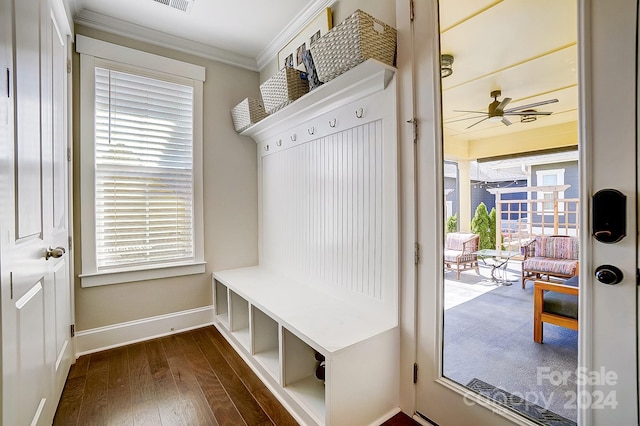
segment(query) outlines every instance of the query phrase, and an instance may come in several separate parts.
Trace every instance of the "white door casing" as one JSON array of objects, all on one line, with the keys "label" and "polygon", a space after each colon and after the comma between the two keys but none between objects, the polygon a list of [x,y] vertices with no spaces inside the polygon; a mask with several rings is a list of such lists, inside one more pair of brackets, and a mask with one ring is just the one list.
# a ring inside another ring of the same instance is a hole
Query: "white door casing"
[{"label": "white door casing", "polygon": [[3,44],[3,49],[13,50],[15,59],[7,61],[9,87],[7,108],[10,118],[2,129],[0,160],[2,164],[0,226],[1,237],[2,329],[2,424],[51,424],[60,395],[73,357],[70,341],[71,307],[71,294],[68,253],[58,258],[44,258],[49,247],[68,247],[67,104],[66,37],[70,32],[61,4],[37,0],[17,1],[3,0],[3,19],[11,19],[4,28],[13,28],[13,44]]},{"label": "white door casing", "polygon": [[[592,378],[592,385],[585,383],[578,387],[578,396],[584,403],[578,413],[578,424],[583,425],[610,424],[638,424],[638,376],[637,337],[638,323],[636,273],[637,234],[636,213],[636,155],[636,111],[636,32],[637,4],[630,0],[607,2],[580,0],[578,9],[580,62],[580,123],[581,223],[581,274],[579,364]],[[399,38],[411,31],[416,44],[411,53],[415,75],[407,77],[399,84],[412,84],[415,92],[415,114],[420,124],[417,148],[416,189],[417,218],[416,233],[421,252],[415,287],[411,286],[412,266],[403,262],[404,282],[408,293],[415,292],[416,340],[414,349],[405,344],[403,360],[414,350],[419,368],[419,379],[415,389],[415,409],[442,425],[470,424],[483,425],[530,424],[515,414],[483,400],[477,400],[462,386],[441,377],[442,307],[442,233],[444,228],[442,186],[442,139],[440,123],[439,50],[438,46],[437,1],[418,2],[413,26],[398,13]],[[615,244],[598,243],[591,236],[591,195],[602,188],[616,188],[627,196],[627,237]],[[612,264],[622,269],[626,277],[618,286],[606,286],[595,279],[594,270],[600,264]],[[593,403],[600,395],[613,395],[617,404],[593,409]],[[406,310],[414,309],[406,296],[403,300],[403,320],[408,327],[412,326]],[[398,0],[398,11],[408,7],[408,1]],[[410,395],[403,395],[403,404],[410,404]],[[614,78],[611,72],[611,63],[617,64]],[[607,379],[601,375],[602,371],[614,374]],[[404,241],[403,250],[408,251],[410,242]],[[406,47],[399,45],[399,59]],[[412,234],[405,224],[405,236]]]}]

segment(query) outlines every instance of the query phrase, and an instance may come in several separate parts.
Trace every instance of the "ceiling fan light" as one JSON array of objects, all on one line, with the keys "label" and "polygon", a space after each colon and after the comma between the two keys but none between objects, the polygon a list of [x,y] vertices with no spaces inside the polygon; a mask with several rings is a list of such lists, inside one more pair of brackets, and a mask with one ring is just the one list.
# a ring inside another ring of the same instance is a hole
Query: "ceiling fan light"
[{"label": "ceiling fan light", "polygon": [[[537,120],[537,116],[535,115],[531,115],[523,114],[525,115],[521,115],[521,123],[528,123],[533,122]],[[532,109],[531,109],[529,110],[525,110],[521,112],[526,113],[528,112],[533,113],[537,111]]]},{"label": "ceiling fan light", "polygon": [[441,78],[445,78],[453,74],[452,63],[454,62],[454,58],[452,55],[448,54],[444,54],[442,55],[441,56]]}]

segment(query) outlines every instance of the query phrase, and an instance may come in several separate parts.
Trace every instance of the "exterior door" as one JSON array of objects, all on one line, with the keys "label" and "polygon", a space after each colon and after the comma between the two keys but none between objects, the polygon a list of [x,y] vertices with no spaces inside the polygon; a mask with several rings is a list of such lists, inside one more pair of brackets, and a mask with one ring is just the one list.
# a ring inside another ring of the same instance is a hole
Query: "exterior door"
[{"label": "exterior door", "polygon": [[13,1],[2,0],[3,19],[13,18],[13,22],[3,22],[2,28],[13,28],[13,34],[8,34],[9,45],[3,35],[3,51],[13,51],[13,61],[4,57],[8,87],[3,92],[3,112],[7,119],[2,125],[1,148],[0,230],[2,234],[0,263],[2,290],[2,424],[51,424],[72,359],[70,327],[71,321],[71,291],[69,275],[68,233],[67,114],[67,72],[66,68],[68,24],[60,5],[38,0]]},{"label": "exterior door", "polygon": [[[638,424],[638,351],[636,338],[638,327],[638,296],[636,279],[638,244],[636,237],[637,184],[636,180],[637,66],[636,36],[637,20],[637,3],[631,0],[604,2],[582,0],[578,2],[580,105],[580,183],[581,224],[580,237],[581,257],[579,365],[580,373],[575,401],[578,405],[578,425],[614,424],[625,425]],[[413,32],[414,90],[416,94],[414,110],[420,126],[417,148],[416,235],[421,251],[416,273],[417,324],[416,357],[419,372],[416,388],[416,411],[442,426],[467,424],[482,425],[533,424],[521,417],[486,399],[478,398],[465,387],[442,377],[442,302],[443,282],[442,271],[443,201],[442,190],[442,130],[440,125],[439,78],[440,68],[438,40],[437,1],[416,2],[414,23],[405,25]],[[615,244],[600,244],[591,235],[591,196],[602,188],[614,188],[626,195],[626,238]],[[596,267],[604,264],[616,265],[625,274],[622,282],[614,286],[602,284],[593,277]],[[406,266],[407,276],[413,275]]]}]

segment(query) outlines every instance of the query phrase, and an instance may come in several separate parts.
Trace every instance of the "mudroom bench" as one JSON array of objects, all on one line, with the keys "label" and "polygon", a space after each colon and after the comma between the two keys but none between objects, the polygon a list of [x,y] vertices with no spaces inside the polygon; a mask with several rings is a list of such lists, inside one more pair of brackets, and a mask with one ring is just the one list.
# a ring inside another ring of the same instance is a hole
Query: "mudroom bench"
[{"label": "mudroom bench", "polygon": [[[256,142],[258,175],[258,266],[215,272],[213,278],[215,325],[295,418],[303,425],[358,426],[379,425],[399,411],[399,358],[398,301],[399,297],[398,164],[396,92],[395,68],[370,59],[309,93],[243,131]],[[318,368],[324,362],[324,378]]]},{"label": "mudroom bench", "polygon": [[[238,352],[300,423],[307,424],[356,425],[379,424],[398,412],[396,391],[398,387],[396,364],[399,337],[397,325],[375,312],[347,303],[313,288],[260,267],[250,267],[214,273],[214,306],[217,325]],[[318,379],[315,373],[319,363],[316,353],[325,359],[325,381]]]}]

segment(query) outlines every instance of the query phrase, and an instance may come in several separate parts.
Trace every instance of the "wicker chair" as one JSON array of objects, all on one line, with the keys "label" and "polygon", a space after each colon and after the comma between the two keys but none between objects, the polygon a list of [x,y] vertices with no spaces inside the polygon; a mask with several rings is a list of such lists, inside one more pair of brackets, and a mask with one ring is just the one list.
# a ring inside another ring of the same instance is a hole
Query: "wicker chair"
[{"label": "wicker chair", "polygon": [[451,232],[446,235],[444,254],[444,266],[446,270],[451,270],[456,272],[456,279],[459,280],[461,271],[474,269],[479,276],[478,256],[474,253],[478,251],[479,239],[479,235],[470,233]]},{"label": "wicker chair", "polygon": [[543,323],[549,323],[575,330],[578,330],[578,310],[579,278],[576,276],[566,280],[563,284],[540,281],[535,281],[534,286],[534,341],[541,344],[543,340]]}]

